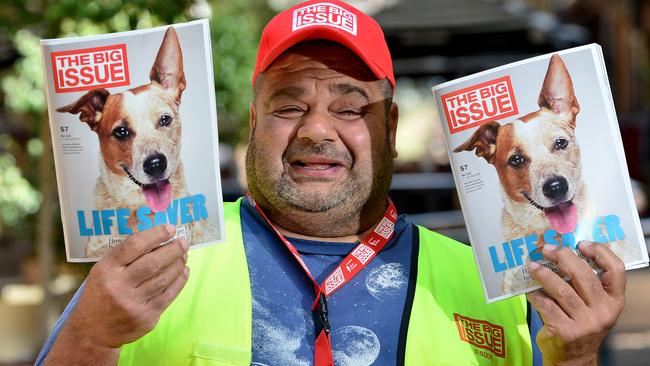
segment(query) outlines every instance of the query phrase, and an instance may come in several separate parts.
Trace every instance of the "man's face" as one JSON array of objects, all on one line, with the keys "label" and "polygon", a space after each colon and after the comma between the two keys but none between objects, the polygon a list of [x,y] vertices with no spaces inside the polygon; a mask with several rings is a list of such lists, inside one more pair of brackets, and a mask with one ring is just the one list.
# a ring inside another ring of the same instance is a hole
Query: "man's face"
[{"label": "man's face", "polygon": [[385,200],[392,173],[392,161],[395,156],[395,132],[397,120],[397,107],[386,100],[390,96],[389,83],[376,80],[365,64],[344,47],[329,42],[307,42],[292,48],[279,57],[256,82],[256,95],[251,114],[251,134],[246,163],[249,189],[257,200],[264,200],[276,208],[288,207],[310,212],[322,212],[335,208],[347,208],[358,212],[370,200]]}]

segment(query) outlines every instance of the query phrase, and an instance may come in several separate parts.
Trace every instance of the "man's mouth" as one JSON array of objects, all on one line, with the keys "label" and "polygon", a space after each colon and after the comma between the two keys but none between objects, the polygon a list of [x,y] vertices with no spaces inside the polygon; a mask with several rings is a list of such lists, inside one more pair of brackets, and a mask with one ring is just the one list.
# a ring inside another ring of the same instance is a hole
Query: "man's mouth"
[{"label": "man's mouth", "polygon": [[293,165],[307,169],[316,170],[322,170],[331,168],[339,165],[340,164],[332,163],[310,163],[302,161],[298,161],[291,164]]},{"label": "man's mouth", "polygon": [[552,229],[561,234],[572,232],[574,231],[577,224],[577,209],[571,199],[549,207],[542,206],[535,202],[526,192],[522,192],[525,198],[535,207],[542,210]]},{"label": "man's mouth", "polygon": [[324,157],[305,157],[307,158],[297,157],[299,158],[290,159],[289,164],[293,171],[301,176],[305,176],[322,178],[337,174],[339,170],[345,166],[341,161],[331,159]]},{"label": "man's mouth", "polygon": [[168,179],[162,179],[152,183],[144,184],[139,181],[131,174],[126,166],[121,166],[131,181],[140,187],[145,198],[148,207],[155,212],[160,212],[165,210],[170,204],[172,197],[172,189]]}]

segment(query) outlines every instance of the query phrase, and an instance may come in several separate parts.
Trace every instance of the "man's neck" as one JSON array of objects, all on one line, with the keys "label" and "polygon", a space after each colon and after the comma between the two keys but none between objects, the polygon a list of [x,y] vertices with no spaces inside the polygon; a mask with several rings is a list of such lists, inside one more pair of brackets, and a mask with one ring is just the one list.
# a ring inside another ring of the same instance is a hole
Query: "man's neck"
[{"label": "man's neck", "polygon": [[303,239],[328,242],[354,242],[363,240],[374,229],[386,212],[385,201],[378,202],[373,205],[366,204],[362,210],[351,210],[345,207],[335,208],[322,212],[307,212],[294,208],[288,207],[276,208],[266,202],[256,201],[276,229],[285,236]]},{"label": "man's neck", "polygon": [[375,226],[373,225],[362,233],[342,236],[331,237],[319,236],[315,236],[305,235],[297,232],[291,231],[280,226],[274,222],[273,224],[276,228],[283,236],[292,238],[303,239],[314,241],[328,242],[339,243],[350,243],[359,242],[368,236]]}]

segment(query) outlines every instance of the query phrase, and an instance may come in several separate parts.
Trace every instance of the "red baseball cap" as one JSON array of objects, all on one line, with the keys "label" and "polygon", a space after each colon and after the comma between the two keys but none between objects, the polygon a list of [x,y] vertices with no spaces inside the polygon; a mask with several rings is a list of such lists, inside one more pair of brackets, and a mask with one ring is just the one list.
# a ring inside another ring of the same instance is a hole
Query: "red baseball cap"
[{"label": "red baseball cap", "polygon": [[262,33],[252,81],[254,83],[259,73],[264,71],[279,56],[290,47],[304,41],[318,39],[333,41],[341,44],[351,50],[365,63],[378,79],[388,79],[394,90],[395,86],[391,56],[386,43],[383,32],[378,24],[374,19],[355,8],[343,2],[335,0],[310,0],[296,5],[277,14],[266,26]]}]

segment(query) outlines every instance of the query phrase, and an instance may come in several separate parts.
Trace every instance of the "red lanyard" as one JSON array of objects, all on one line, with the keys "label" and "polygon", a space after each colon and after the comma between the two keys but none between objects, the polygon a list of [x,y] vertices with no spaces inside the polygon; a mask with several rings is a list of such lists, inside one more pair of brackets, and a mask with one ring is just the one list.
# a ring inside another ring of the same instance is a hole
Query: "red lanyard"
[{"label": "red lanyard", "polygon": [[298,262],[313,284],[316,295],[311,308],[311,312],[316,312],[321,323],[322,328],[315,341],[315,355],[314,360],[315,366],[334,366],[330,341],[327,302],[327,297],[342,287],[364,268],[382,249],[392,237],[397,216],[397,212],[392,201],[388,198],[388,206],[382,219],[368,236],[361,241],[337,266],[321,285],[316,282],[296,249],[273,225],[248,192],[246,196],[249,203],[254,207],[273,229],[279,238]]}]

